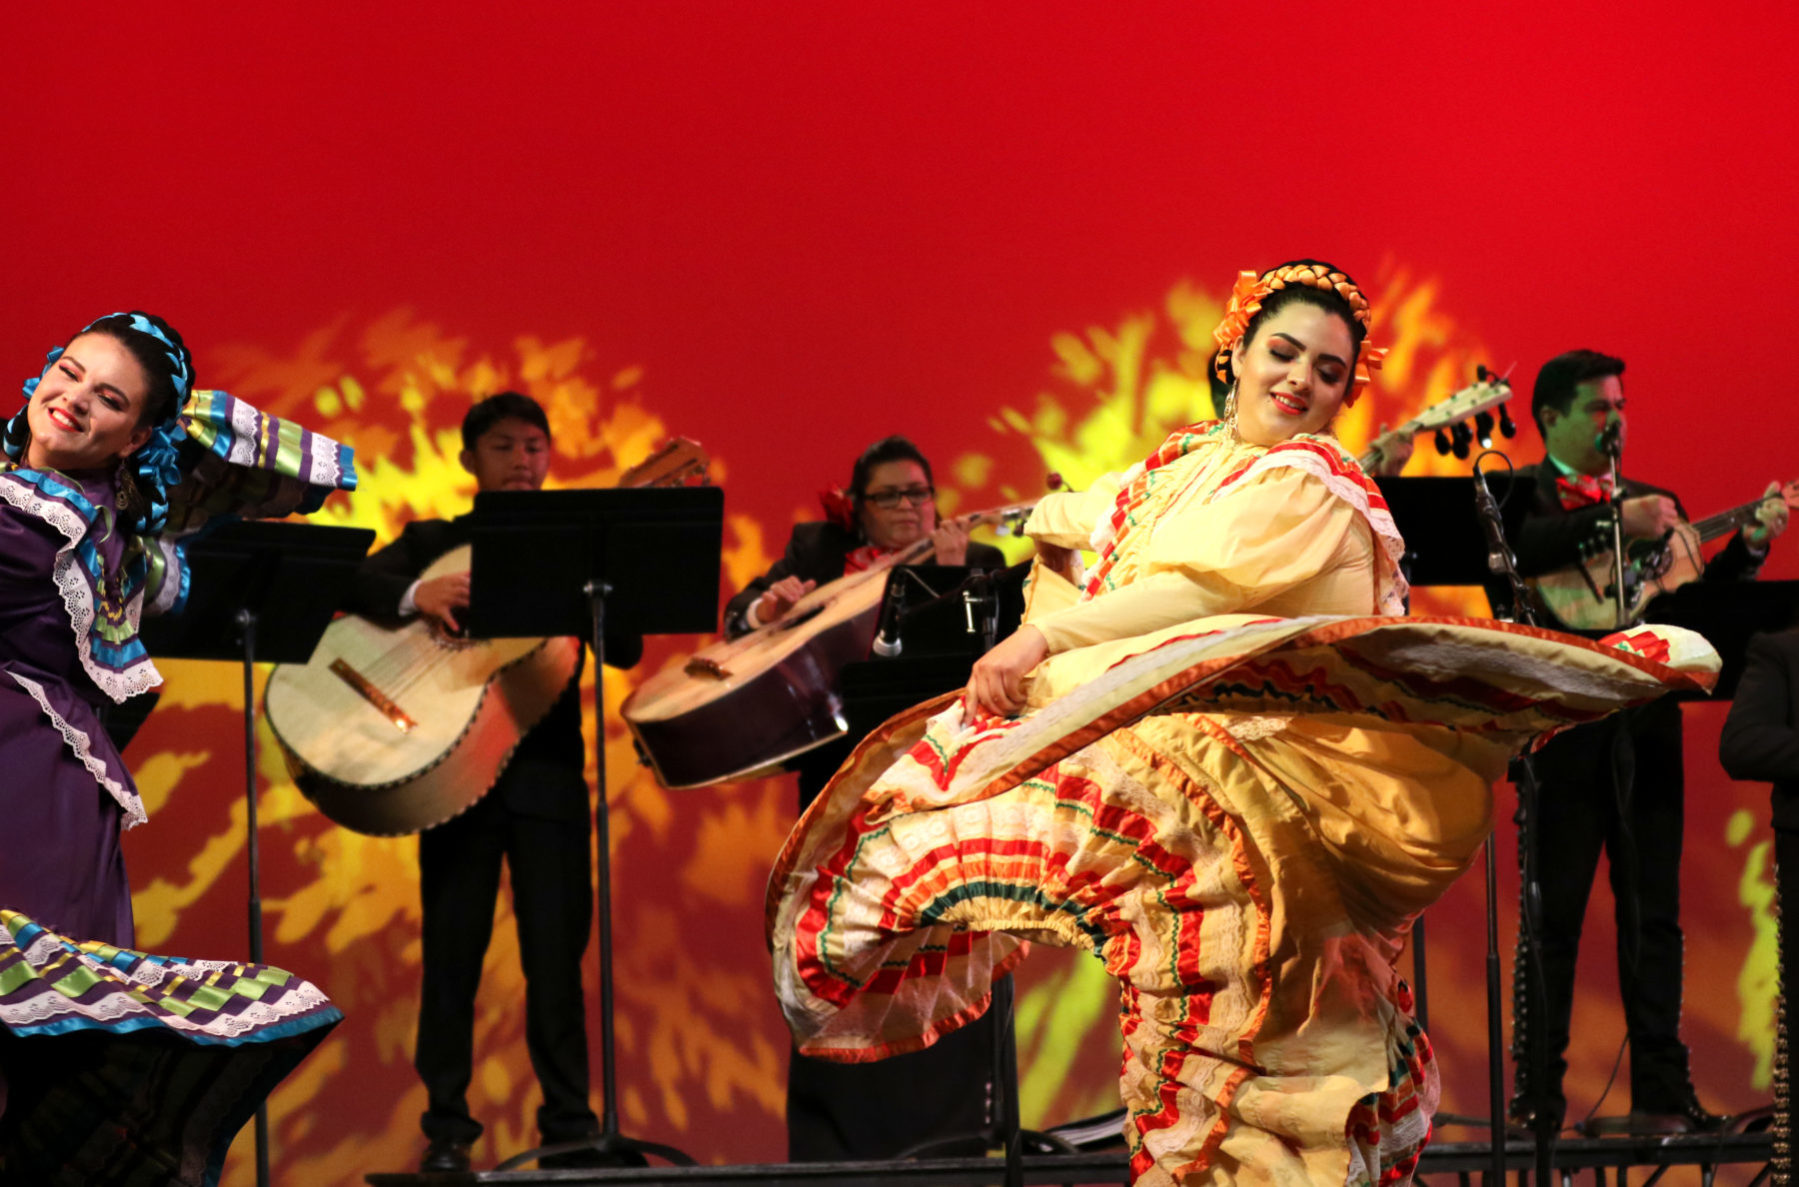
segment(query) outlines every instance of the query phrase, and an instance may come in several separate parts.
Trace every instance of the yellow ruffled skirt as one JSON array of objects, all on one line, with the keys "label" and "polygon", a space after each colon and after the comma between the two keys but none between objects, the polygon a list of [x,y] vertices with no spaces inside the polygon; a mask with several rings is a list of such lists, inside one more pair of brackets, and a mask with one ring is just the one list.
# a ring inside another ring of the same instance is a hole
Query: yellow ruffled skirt
[{"label": "yellow ruffled skirt", "polygon": [[[1492,786],[1509,754],[1534,735],[1704,681],[1710,651],[1686,636],[1658,635],[1639,652],[1479,621],[1384,619],[1231,620],[1192,623],[1070,671],[1041,670],[1032,710],[1019,720],[967,719],[953,696],[899,715],[864,743],[795,829],[771,879],[767,919],[778,994],[803,1052],[853,1062],[920,1048],[985,1011],[993,980],[1022,960],[1030,940],[1091,949],[1121,983],[1125,1125],[1136,1183],[1362,1183],[1406,1178],[1426,1140],[1438,1092],[1436,1068],[1394,964],[1412,919],[1467,867],[1488,831]],[[1694,672],[1670,667],[1670,638]]]}]

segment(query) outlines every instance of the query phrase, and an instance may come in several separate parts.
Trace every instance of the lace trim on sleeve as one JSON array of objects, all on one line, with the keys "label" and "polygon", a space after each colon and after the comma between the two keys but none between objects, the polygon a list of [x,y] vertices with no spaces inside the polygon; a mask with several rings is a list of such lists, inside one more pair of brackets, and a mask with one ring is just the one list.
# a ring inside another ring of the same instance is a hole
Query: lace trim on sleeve
[{"label": "lace trim on sleeve", "polygon": [[137,792],[111,778],[104,763],[92,754],[90,739],[86,733],[63,718],[50,704],[42,685],[16,672],[8,674],[36,701],[74,755],[118,804],[124,813],[124,828],[129,829],[147,821],[147,816]]},{"label": "lace trim on sleeve", "polygon": [[[40,492],[36,487],[7,475],[0,475],[0,499],[54,528],[66,538],[56,555],[52,575],[67,613],[84,670],[100,690],[118,704],[159,685],[163,680],[147,656],[122,669],[109,668],[94,660],[91,638],[96,612],[91,579],[78,562],[76,547],[89,529],[89,521],[75,507]],[[135,633],[141,620],[143,598],[141,588],[126,601],[126,617]]]}]

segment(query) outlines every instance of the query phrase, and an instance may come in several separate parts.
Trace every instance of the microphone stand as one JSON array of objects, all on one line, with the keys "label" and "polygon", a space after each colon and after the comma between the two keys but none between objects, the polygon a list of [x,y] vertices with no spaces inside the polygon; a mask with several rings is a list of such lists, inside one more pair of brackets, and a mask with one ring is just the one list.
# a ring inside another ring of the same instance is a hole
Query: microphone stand
[{"label": "microphone stand", "polygon": [[1609,502],[1613,545],[1612,577],[1616,616],[1616,630],[1630,626],[1629,608],[1635,593],[1626,589],[1625,579],[1626,563],[1622,525],[1623,482],[1621,477],[1622,421],[1614,418],[1600,434],[1596,442],[1599,449],[1609,460],[1610,488]]},{"label": "microphone stand", "polygon": [[[1547,1037],[1541,1022],[1530,1026],[1530,1000],[1544,1003],[1539,926],[1541,901],[1536,845],[1539,791],[1530,755],[1520,753],[1512,763],[1512,776],[1518,795],[1517,826],[1520,864],[1520,928],[1524,959],[1514,970],[1514,1014],[1515,1042],[1521,1039],[1531,1077],[1540,1092],[1547,1078]],[[1495,840],[1490,834],[1485,847],[1487,938],[1486,971],[1487,982],[1491,1145],[1491,1184],[1506,1183],[1506,1129],[1503,1063],[1503,1015],[1497,903],[1497,860]],[[1537,625],[1534,599],[1517,570],[1515,557],[1506,538],[1500,510],[1489,489],[1482,465],[1489,457],[1506,457],[1491,449],[1476,458],[1473,468],[1474,499],[1487,546],[1489,571],[1506,581],[1511,591],[1510,610],[1501,620]],[[1536,1183],[1553,1184],[1555,1139],[1558,1120],[1541,1113],[1529,1117],[1535,1149]],[[1516,981],[1523,979],[1525,991],[1520,995]]]}]

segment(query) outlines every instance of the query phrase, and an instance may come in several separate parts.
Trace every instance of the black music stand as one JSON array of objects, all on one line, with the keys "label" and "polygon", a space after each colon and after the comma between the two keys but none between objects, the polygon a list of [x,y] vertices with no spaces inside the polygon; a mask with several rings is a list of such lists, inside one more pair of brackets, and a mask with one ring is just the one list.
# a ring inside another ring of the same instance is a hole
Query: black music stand
[{"label": "black music stand", "polygon": [[[222,524],[188,546],[186,558],[189,595],[181,613],[146,620],[140,636],[152,657],[236,661],[242,664],[244,687],[245,784],[247,812],[248,905],[251,962],[263,964],[256,780],[257,757],[253,676],[255,662],[306,663],[337,608],[342,592],[375,537],[372,530],[298,523],[237,521]],[[257,1106],[255,1128],[257,1185],[269,1184],[268,1119],[265,1101]]]},{"label": "black music stand", "polygon": [[[1383,477],[1376,480],[1408,548],[1402,564],[1414,586],[1484,586],[1492,604],[1498,593],[1490,567],[1488,547],[1475,500],[1475,479],[1454,477]],[[1504,1183],[1506,1131],[1505,1120],[1502,965],[1499,948],[1497,855],[1492,836],[1488,838],[1484,865],[1487,924],[1486,988],[1488,1012],[1490,1140],[1493,1154],[1492,1181]],[[1517,821],[1523,878],[1523,912],[1534,915],[1534,778],[1515,777],[1520,803]],[[1506,537],[1514,539],[1527,511],[1528,489],[1509,473],[1485,475],[1501,511]],[[1414,950],[1419,1025],[1427,1026],[1428,998],[1424,968],[1423,917],[1415,923]],[[1549,1143],[1539,1132],[1538,1168],[1547,1183]]]},{"label": "black music stand", "polygon": [[[609,613],[617,630],[638,634],[705,633],[716,628],[723,517],[723,489],[709,486],[656,489],[485,492],[475,496],[468,633],[476,638],[572,636],[588,638],[594,657],[596,690],[604,680],[604,637]],[[594,816],[598,850],[597,904],[603,1109],[601,1133],[592,1140],[542,1147],[508,1158],[495,1169],[504,1172],[543,1156],[594,1150],[632,1160],[651,1153],[676,1165],[696,1165],[679,1149],[622,1135],[618,1119],[615,1058],[609,831],[603,720],[594,741],[598,798]]]},{"label": "black music stand", "polygon": [[[1415,586],[1487,586],[1490,582],[1486,545],[1475,507],[1472,477],[1380,477],[1376,480],[1408,548],[1403,562],[1409,583]],[[1509,538],[1520,526],[1528,508],[1524,497],[1512,498],[1511,474],[1489,474],[1486,478],[1502,509]]]}]

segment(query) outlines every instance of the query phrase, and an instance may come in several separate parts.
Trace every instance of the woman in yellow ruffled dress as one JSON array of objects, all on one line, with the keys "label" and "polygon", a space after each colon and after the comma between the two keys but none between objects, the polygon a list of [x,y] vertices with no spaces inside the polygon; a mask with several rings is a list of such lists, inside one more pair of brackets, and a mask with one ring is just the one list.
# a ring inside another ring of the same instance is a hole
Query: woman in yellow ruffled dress
[{"label": "woman in yellow ruffled dress", "polygon": [[[1374,1183],[1408,1178],[1429,1135],[1438,1074],[1395,964],[1412,921],[1469,865],[1491,826],[1491,789],[1510,755],[1536,735],[1709,680],[1716,657],[1695,637],[1664,630],[1598,644],[1477,620],[1405,619],[1400,539],[1377,489],[1329,432],[1380,356],[1364,344],[1370,308],[1352,280],[1329,264],[1303,261],[1239,279],[1220,330],[1218,363],[1235,381],[1231,417],[1178,431],[1143,464],[1086,492],[1046,497],[1025,528],[1040,546],[1025,626],[979,662],[967,690],[897,716],[860,747],[789,838],[769,885],[768,925],[778,993],[802,1051],[860,1062],[925,1046],[986,1010],[992,981],[1019,962],[1030,940],[1091,949],[1121,982],[1125,1126],[1136,1183]],[[1100,556],[1082,588],[1058,573],[1081,547]]]}]

